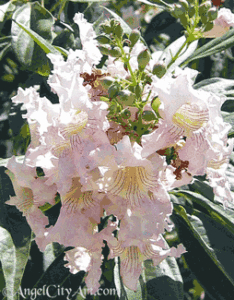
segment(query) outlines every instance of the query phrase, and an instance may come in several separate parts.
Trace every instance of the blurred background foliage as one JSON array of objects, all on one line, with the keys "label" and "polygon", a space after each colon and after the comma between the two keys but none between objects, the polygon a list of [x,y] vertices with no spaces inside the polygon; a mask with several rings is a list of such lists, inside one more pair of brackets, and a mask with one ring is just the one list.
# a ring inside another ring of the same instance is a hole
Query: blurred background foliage
[{"label": "blurred background foliage", "polygon": [[[12,34],[17,35],[17,30],[12,21],[12,17],[24,19],[25,11],[19,11],[22,6],[30,1],[22,0],[0,1],[0,157],[5,158],[15,155],[20,155],[24,154],[30,141],[29,130],[20,110],[20,105],[12,107],[11,98],[16,94],[18,87],[26,88],[38,84],[41,96],[45,96],[54,103],[58,101],[57,96],[52,93],[47,83],[47,79],[51,66],[40,49],[25,34],[24,38],[28,39],[28,50],[24,52],[21,44],[14,41]],[[106,14],[105,10],[97,3],[81,1],[55,0],[44,0],[40,2],[34,2],[34,12],[37,10],[38,5],[44,6],[51,14],[51,18],[47,18],[47,23],[38,24],[32,20],[36,16],[31,15],[31,28],[53,44],[66,50],[81,48],[79,37],[78,27],[74,26],[73,19],[75,13],[82,12],[88,21],[94,23],[104,19]],[[168,45],[179,37],[183,35],[183,27],[168,13],[159,8],[144,3],[140,1],[114,0],[101,3],[122,17],[131,28],[141,27],[142,34],[152,52],[165,49]],[[230,79],[234,79],[234,66],[233,47],[220,53],[193,62],[189,65],[200,72],[197,82],[207,78],[218,77]],[[210,299],[197,280],[182,257],[178,262],[184,282],[184,300]],[[28,286],[29,281],[33,287],[44,271],[43,254],[39,252],[34,242],[31,251],[31,257],[27,265],[22,284]],[[171,247],[174,240],[179,240],[175,231],[166,237]],[[234,0],[226,0],[223,6],[234,10]],[[4,285],[4,278],[0,278],[0,290]],[[201,46],[209,41],[203,39],[199,42]],[[35,45],[33,53],[29,51],[31,44]],[[168,3],[176,3],[172,0],[164,1]],[[41,60],[45,62],[41,68]],[[73,281],[78,279],[71,277]]]}]

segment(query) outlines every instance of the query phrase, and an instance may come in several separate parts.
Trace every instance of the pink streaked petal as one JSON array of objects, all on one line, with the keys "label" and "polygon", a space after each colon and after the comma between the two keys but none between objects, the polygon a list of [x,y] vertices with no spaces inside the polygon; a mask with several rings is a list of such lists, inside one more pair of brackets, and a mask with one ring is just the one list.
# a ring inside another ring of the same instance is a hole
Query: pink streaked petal
[{"label": "pink streaked petal", "polygon": [[141,155],[142,153],[142,157],[146,157],[157,151],[171,146],[177,142],[183,134],[183,129],[177,127],[172,125],[169,126],[165,121],[161,121],[160,120],[158,129],[154,130],[152,133],[145,135],[142,136],[141,141],[143,149]]},{"label": "pink streaked petal", "polygon": [[191,137],[186,139],[186,143],[185,146],[178,150],[179,158],[184,161],[189,161],[188,170],[192,175],[204,175],[206,172],[207,165],[210,158],[211,157],[207,157],[207,152],[210,148],[210,144],[207,140],[205,133],[200,132],[202,133],[194,134]]},{"label": "pink streaked petal", "polygon": [[120,276],[122,277],[123,282],[125,286],[134,291],[138,290],[137,289],[137,285],[139,277],[142,271],[142,267],[140,259],[140,252],[138,247],[134,246],[129,246],[131,247],[126,248],[124,252],[121,256]]}]

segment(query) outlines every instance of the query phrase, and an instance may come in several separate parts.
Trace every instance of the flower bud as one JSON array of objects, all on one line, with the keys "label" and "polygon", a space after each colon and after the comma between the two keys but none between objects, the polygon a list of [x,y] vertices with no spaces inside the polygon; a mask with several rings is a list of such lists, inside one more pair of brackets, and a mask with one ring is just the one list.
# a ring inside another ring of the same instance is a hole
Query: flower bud
[{"label": "flower bud", "polygon": [[159,109],[160,104],[161,106],[161,102],[159,98],[160,97],[156,97],[152,100],[151,105],[151,106],[154,111],[159,118],[160,116],[158,111]]},{"label": "flower bud", "polygon": [[208,12],[208,17],[209,21],[214,21],[218,16],[218,10],[214,7],[213,7],[209,9]]},{"label": "flower bud", "polygon": [[186,11],[188,11],[189,7],[188,2],[185,0],[179,0],[179,2]]},{"label": "flower bud", "polygon": [[129,39],[131,43],[130,46],[131,48],[134,47],[134,46],[140,38],[141,35],[139,30],[135,29],[133,30],[132,30],[129,36]]},{"label": "flower bud", "polygon": [[110,26],[109,22],[105,22],[105,23],[100,24],[100,26],[102,30],[105,34],[109,34],[113,31],[112,30]]},{"label": "flower bud", "polygon": [[121,54],[121,49],[118,47],[114,47],[113,49],[109,50],[109,55],[110,55],[117,58],[120,57],[121,57],[122,53]]},{"label": "flower bud", "polygon": [[205,14],[200,16],[201,20],[201,21],[203,24],[207,24],[208,20],[209,22],[207,14]]},{"label": "flower bud", "polygon": [[167,70],[165,65],[164,64],[156,63],[153,67],[153,71],[152,71],[154,75],[155,75],[159,78],[162,78],[166,72],[166,70]]},{"label": "flower bud", "polygon": [[212,6],[211,1],[207,1],[203,3],[199,6],[199,15],[201,16],[207,14],[208,11],[211,7]]},{"label": "flower bud", "polygon": [[184,26],[182,27],[186,28],[188,24],[188,20],[185,14],[181,16],[180,17],[180,23]]},{"label": "flower bud", "polygon": [[101,44],[110,44],[111,40],[110,38],[104,35],[100,35],[96,37],[96,40]]},{"label": "flower bud", "polygon": [[108,90],[109,97],[112,98],[113,98],[118,94],[119,90],[119,86],[115,84],[114,84],[110,86]]},{"label": "flower bud", "polygon": [[113,33],[119,38],[121,39],[123,34],[123,30],[119,21],[118,23],[116,23],[113,29]]},{"label": "flower bud", "polygon": [[145,121],[149,122],[157,119],[156,115],[151,111],[144,111],[142,114],[142,119]]},{"label": "flower bud", "polygon": [[188,14],[191,19],[195,14],[195,10],[194,6],[190,6],[192,7],[189,7]]},{"label": "flower bud", "polygon": [[138,63],[138,67],[140,71],[143,71],[148,63],[149,63],[151,56],[148,50],[149,49],[146,49],[141,52],[140,53],[137,58]]},{"label": "flower bud", "polygon": [[171,15],[176,18],[180,18],[183,14],[184,16],[185,10],[182,6],[181,4],[174,4],[173,8],[171,12]]},{"label": "flower bud", "polygon": [[121,104],[126,105],[130,105],[130,106],[134,103],[135,97],[135,95],[131,92],[128,90],[123,90],[119,92],[118,91],[118,95],[116,97]]},{"label": "flower bud", "polygon": [[214,26],[214,23],[212,22],[210,22],[205,25],[204,32],[212,30]]},{"label": "flower bud", "polygon": [[109,51],[111,50],[111,47],[107,47],[98,45],[98,48],[103,55],[109,55]]},{"label": "flower bud", "polygon": [[121,113],[121,117],[125,119],[129,119],[131,116],[131,111],[130,113],[129,109],[125,108],[127,109],[124,109]]}]

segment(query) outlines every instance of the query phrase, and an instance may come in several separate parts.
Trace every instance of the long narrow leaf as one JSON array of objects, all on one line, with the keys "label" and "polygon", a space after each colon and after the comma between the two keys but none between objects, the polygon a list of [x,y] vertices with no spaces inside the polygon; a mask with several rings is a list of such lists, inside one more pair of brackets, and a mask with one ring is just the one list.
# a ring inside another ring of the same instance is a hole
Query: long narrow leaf
[{"label": "long narrow leaf", "polygon": [[53,46],[43,38],[34,31],[32,29],[28,28],[20,23],[13,19],[14,22],[30,36],[43,50],[46,54],[50,53],[59,54],[59,51]]},{"label": "long narrow leaf", "polygon": [[209,56],[213,54],[218,53],[231,47],[234,45],[234,29],[232,29],[229,31],[221,37],[217,38],[216,38],[203,46],[197,50],[190,56],[186,62],[187,63],[188,63],[196,59],[198,59]]}]

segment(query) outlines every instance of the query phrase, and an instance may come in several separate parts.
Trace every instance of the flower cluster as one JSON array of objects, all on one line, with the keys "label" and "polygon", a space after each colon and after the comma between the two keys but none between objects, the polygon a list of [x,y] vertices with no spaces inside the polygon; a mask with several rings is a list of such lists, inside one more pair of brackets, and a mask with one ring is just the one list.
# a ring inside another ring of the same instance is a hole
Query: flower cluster
[{"label": "flower cluster", "polygon": [[[229,186],[225,176],[225,170],[233,145],[227,138],[230,125],[224,122],[220,113],[220,108],[224,100],[208,92],[195,90],[193,87],[196,71],[189,69],[177,69],[174,74],[165,74],[166,70],[158,63],[159,54],[151,55],[141,40],[139,30],[133,30],[126,40],[119,22],[112,20],[102,24],[103,34],[97,37],[91,26],[79,12],[74,19],[80,29],[82,50],[70,50],[66,62],[62,55],[48,54],[54,68],[47,81],[53,92],[58,95],[59,103],[53,105],[47,98],[41,98],[35,87],[18,90],[18,94],[12,99],[15,104],[23,103],[22,109],[28,110],[24,116],[27,120],[30,128],[31,140],[23,163],[19,163],[14,156],[9,160],[7,173],[13,182],[16,195],[9,200],[7,204],[14,205],[22,211],[33,231],[39,248],[43,251],[49,243],[54,242],[75,248],[66,252],[65,259],[70,270],[74,274],[82,270],[87,272],[86,285],[94,291],[98,289],[101,273],[103,240],[108,244],[110,258],[119,256],[121,261],[120,273],[124,284],[131,289],[136,290],[138,278],[142,270],[142,261],[151,258],[156,266],[167,256],[179,257],[185,250],[183,246],[169,248],[162,236],[165,230],[170,231],[174,225],[169,221],[173,208],[168,191],[193,181],[193,176],[206,174],[219,200],[225,203],[231,199]],[[54,205],[59,195],[61,202],[61,208],[56,224],[50,226],[42,208],[47,203]],[[103,69],[95,69],[102,57],[102,53],[109,56]],[[100,229],[99,223],[103,216],[109,216],[107,224]],[[39,174],[38,168],[43,169],[43,174]]]}]

